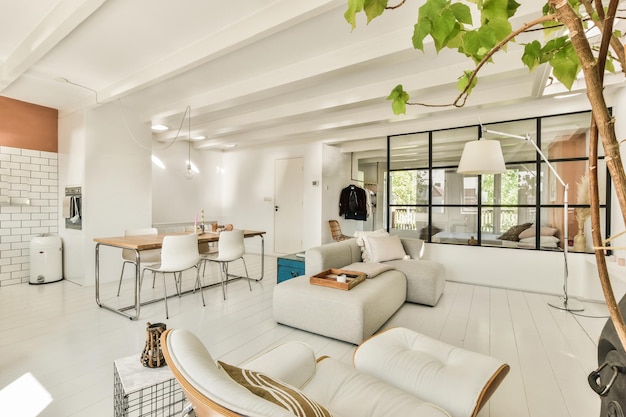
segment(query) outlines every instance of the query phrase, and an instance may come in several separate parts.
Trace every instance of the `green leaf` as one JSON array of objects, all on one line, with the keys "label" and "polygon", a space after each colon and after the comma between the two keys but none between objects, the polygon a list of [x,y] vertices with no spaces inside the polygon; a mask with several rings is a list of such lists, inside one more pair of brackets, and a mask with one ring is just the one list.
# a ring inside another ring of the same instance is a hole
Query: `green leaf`
[{"label": "green leaf", "polygon": [[402,114],[406,114],[406,105],[410,98],[409,94],[404,90],[402,85],[397,85],[391,92],[387,98],[387,100],[392,100],[392,108],[393,112],[397,115]]},{"label": "green leaf", "polygon": [[[468,86],[470,78],[473,72],[473,71],[466,70],[462,76],[458,78],[457,85],[457,89],[460,91],[464,91],[467,86]],[[466,93],[469,95],[474,87],[475,87],[478,81],[477,77],[476,76],[473,80]]]},{"label": "green leaf", "polygon": [[416,25],[414,26],[413,45],[415,49],[424,50],[423,40],[429,35],[430,35],[434,29],[435,25],[446,6],[448,0],[427,0],[418,10],[418,19]]},{"label": "green leaf", "polygon": [[558,51],[550,61],[550,64],[553,68],[553,73],[558,80],[569,90],[572,86],[581,68],[579,59],[572,45],[568,43],[565,47]]},{"label": "green leaf", "polygon": [[388,0],[348,0],[348,7],[344,15],[346,21],[351,24],[352,30],[356,29],[356,16],[359,12],[364,11],[367,17],[367,23],[371,22],[375,18],[383,14],[388,4]]},{"label": "green leaf", "polygon": [[613,58],[609,57],[607,57],[607,59],[605,63],[605,69],[611,73],[614,74],[616,73],[616,70],[614,66],[614,62]]},{"label": "green leaf", "polygon": [[461,3],[455,3],[450,5],[450,11],[454,14],[456,21],[463,24],[472,25],[472,20],[471,11],[468,6]]},{"label": "green leaf", "polygon": [[462,52],[466,54],[467,56],[472,57],[475,62],[479,62],[496,44],[495,32],[488,26],[481,26],[478,30],[467,32],[463,40],[463,45]]},{"label": "green leaf", "polygon": [[536,40],[530,43],[526,44],[524,48],[524,52],[522,56],[522,61],[529,69],[531,71],[541,64],[540,60],[541,52],[541,44]]},{"label": "green leaf", "polygon": [[382,15],[386,8],[389,0],[364,0],[364,4],[363,7],[366,14],[368,23],[378,16]]},{"label": "green leaf", "polygon": [[448,39],[454,37],[458,33],[458,29],[454,15],[450,10],[444,10],[440,16],[433,20],[431,32],[430,34],[434,41],[437,52],[438,52],[446,46]]},{"label": "green leaf", "polygon": [[517,10],[520,6],[521,4],[516,2],[515,0],[509,0],[508,3],[507,10],[508,8],[508,16],[509,18],[514,16]]},{"label": "green leaf", "polygon": [[483,25],[493,19],[503,18],[508,20],[508,0],[486,0],[483,2],[483,6],[481,14],[481,21]]},{"label": "green leaf", "polygon": [[491,20],[487,23],[488,27],[494,31],[496,43],[504,39],[512,33],[512,28],[511,24],[508,19],[504,18],[496,18]]},{"label": "green leaf", "polygon": [[344,12],[344,17],[347,22],[351,24],[352,30],[356,29],[356,14],[363,10],[364,2],[366,0],[348,0],[348,7],[345,13]]},{"label": "green leaf", "polygon": [[431,31],[432,25],[431,21],[427,19],[423,19],[421,23],[414,24],[414,32],[412,40],[413,46],[414,48],[419,50],[424,51],[424,47],[423,42],[424,38],[429,35],[430,31]]}]

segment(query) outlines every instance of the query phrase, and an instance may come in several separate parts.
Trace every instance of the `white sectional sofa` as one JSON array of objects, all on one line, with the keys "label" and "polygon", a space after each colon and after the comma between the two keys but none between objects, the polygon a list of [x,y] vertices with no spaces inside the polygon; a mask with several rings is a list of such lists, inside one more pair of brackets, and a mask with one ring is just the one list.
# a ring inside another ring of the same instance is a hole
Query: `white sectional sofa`
[{"label": "white sectional sofa", "polygon": [[[363,262],[362,251],[355,238],[311,248],[305,252],[305,275],[282,282],[275,287],[273,295],[274,318],[279,323],[348,342],[358,344],[373,334],[406,302],[435,306],[442,294],[445,284],[445,269],[440,263],[420,259],[424,241],[417,239],[393,237],[388,241],[380,240],[385,256],[372,258],[382,262]],[[310,276],[330,268],[351,270],[369,273],[368,279],[347,291],[310,284]],[[392,254],[389,248],[401,244],[401,253],[396,252]]]}]

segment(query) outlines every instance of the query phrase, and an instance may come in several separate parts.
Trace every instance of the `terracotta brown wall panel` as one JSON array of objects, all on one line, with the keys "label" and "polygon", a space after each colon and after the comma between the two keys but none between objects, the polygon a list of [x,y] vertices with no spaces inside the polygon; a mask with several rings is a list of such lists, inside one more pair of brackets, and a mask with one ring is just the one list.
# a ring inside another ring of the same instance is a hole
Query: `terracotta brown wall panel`
[{"label": "terracotta brown wall panel", "polygon": [[58,152],[58,110],[24,102],[0,96],[0,145],[17,148],[54,152]]}]

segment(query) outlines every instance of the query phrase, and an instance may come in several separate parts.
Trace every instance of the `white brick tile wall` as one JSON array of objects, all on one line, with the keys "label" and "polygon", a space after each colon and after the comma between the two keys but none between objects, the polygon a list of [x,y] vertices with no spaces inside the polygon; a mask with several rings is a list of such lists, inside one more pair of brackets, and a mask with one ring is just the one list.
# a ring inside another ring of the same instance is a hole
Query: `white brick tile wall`
[{"label": "white brick tile wall", "polygon": [[0,146],[0,197],[25,197],[30,199],[30,206],[0,206],[0,287],[28,282],[30,277],[30,242],[33,237],[45,234],[58,235],[58,157],[56,153]]}]

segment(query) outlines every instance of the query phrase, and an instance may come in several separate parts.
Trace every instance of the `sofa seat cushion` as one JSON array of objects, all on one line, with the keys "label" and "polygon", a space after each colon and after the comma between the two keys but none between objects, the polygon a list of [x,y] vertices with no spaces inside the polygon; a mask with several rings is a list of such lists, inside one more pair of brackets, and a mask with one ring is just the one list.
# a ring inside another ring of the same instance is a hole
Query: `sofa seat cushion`
[{"label": "sofa seat cushion", "polygon": [[407,280],[404,274],[395,270],[388,270],[374,279],[364,281],[348,291],[310,284],[309,276],[301,276],[279,283],[273,290],[273,310],[275,320],[279,323],[348,342],[358,344],[373,334],[402,306],[406,299]]},{"label": "sofa seat cushion", "polygon": [[342,362],[326,357],[318,363],[315,378],[301,389],[310,398],[322,404],[336,417],[387,417],[391,416],[414,417],[449,417],[448,413],[439,407],[424,401],[399,389],[361,372]]},{"label": "sofa seat cushion", "polygon": [[509,371],[509,366],[499,359],[453,346],[405,328],[393,328],[371,338],[359,346],[353,356],[354,365],[357,370],[367,373],[422,399],[444,407],[454,417],[462,417],[475,416]]},{"label": "sofa seat cushion", "polygon": [[341,268],[340,269],[351,271],[361,272],[366,274],[366,278],[374,278],[386,271],[394,269],[391,265],[383,263],[371,262],[356,262]]},{"label": "sofa seat cushion", "polygon": [[445,270],[443,265],[437,262],[424,260],[409,259],[411,260],[396,260],[385,262],[385,264],[389,265],[406,275],[407,287],[406,301],[416,303],[432,306],[435,306],[443,293],[445,285]]}]

